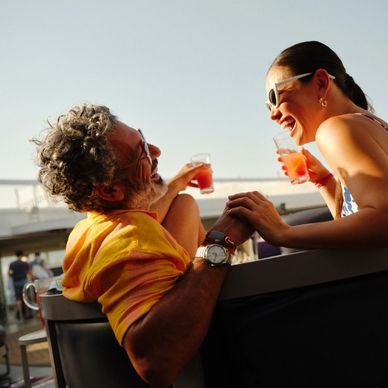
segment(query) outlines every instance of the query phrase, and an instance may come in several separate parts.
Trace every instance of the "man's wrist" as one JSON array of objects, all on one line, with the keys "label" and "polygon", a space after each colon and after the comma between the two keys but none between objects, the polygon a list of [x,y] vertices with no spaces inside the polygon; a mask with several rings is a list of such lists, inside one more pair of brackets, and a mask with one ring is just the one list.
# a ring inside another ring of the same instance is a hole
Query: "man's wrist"
[{"label": "man's wrist", "polygon": [[210,230],[206,235],[204,240],[202,244],[204,246],[212,244],[217,244],[222,246],[226,248],[233,255],[236,249],[236,245],[229,236],[222,232],[217,230]]},{"label": "man's wrist", "polygon": [[167,182],[167,186],[168,190],[171,194],[177,194],[181,191],[182,191],[178,183],[174,178]]}]

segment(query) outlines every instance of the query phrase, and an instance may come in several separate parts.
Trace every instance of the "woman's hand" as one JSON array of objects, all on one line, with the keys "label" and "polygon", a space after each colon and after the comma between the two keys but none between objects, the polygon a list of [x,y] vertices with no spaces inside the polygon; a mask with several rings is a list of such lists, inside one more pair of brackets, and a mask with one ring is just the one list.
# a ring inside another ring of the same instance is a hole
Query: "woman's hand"
[{"label": "woman's hand", "polygon": [[188,186],[193,187],[199,187],[195,182],[192,182],[193,179],[198,172],[204,165],[203,163],[193,166],[191,163],[188,163],[183,166],[175,176],[168,181],[168,186],[173,187],[178,192],[185,190]]},{"label": "woman's hand", "polygon": [[272,202],[266,199],[263,195],[256,191],[250,192],[236,194],[229,196],[229,200],[226,205],[231,209],[228,212],[229,215],[242,219],[250,223],[255,230],[268,242],[275,245],[283,245],[284,240],[286,233],[290,227],[281,218]]},{"label": "woman's hand", "polygon": [[308,170],[310,177],[310,181],[316,185],[317,185],[321,184],[324,180],[332,176],[332,175],[328,169],[312,154],[307,150],[303,148],[302,149],[302,153],[306,158],[306,159]]},{"label": "woman's hand", "polygon": [[[309,181],[311,182],[319,188],[324,184],[326,180],[331,179],[332,175],[322,163],[312,154],[306,149],[302,148],[301,151],[302,155],[305,157],[308,171],[310,177]],[[287,169],[280,155],[277,160],[283,164],[282,169],[285,175],[288,176]]]}]

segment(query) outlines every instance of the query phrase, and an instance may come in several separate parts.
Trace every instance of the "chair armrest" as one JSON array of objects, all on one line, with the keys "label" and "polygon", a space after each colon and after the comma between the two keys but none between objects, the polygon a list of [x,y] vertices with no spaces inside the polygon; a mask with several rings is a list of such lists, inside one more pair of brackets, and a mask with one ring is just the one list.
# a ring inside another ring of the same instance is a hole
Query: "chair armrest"
[{"label": "chair armrest", "polygon": [[76,316],[77,319],[96,319],[107,320],[106,316],[101,311],[101,305],[96,302],[92,303],[78,302],[72,301],[66,298],[61,294],[56,294],[52,295],[41,295],[40,301],[42,317],[46,320],[65,321],[73,320]]}]

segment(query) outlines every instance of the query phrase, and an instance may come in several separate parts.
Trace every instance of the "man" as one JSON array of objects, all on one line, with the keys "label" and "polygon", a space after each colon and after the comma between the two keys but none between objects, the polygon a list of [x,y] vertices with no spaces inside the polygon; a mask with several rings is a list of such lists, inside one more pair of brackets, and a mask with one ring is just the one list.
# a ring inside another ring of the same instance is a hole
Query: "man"
[{"label": "man", "polygon": [[24,285],[26,284],[30,275],[30,266],[24,253],[19,249],[15,254],[17,259],[10,263],[8,274],[12,280],[15,296],[17,306],[17,310],[16,314],[18,319],[21,319],[20,312],[21,307],[23,318],[28,319],[32,317],[32,314],[30,310],[24,303],[22,298],[23,290]]},{"label": "man", "polygon": [[32,280],[43,279],[45,279],[53,276],[53,272],[49,269],[44,259],[40,256],[40,252],[35,252],[34,257],[35,258],[31,261],[30,265]]},{"label": "man", "polygon": [[185,166],[166,186],[157,171],[159,148],[146,142],[141,131],[129,127],[112,115],[107,107],[86,105],[74,108],[58,119],[42,142],[36,141],[39,147],[40,180],[51,194],[60,195],[73,210],[88,212],[87,217],[76,226],[69,237],[64,260],[64,295],[74,300],[100,302],[118,341],[125,349],[133,365],[141,377],[151,385],[164,386],[171,384],[180,370],[190,359],[198,349],[207,331],[220,289],[229,267],[230,252],[251,235],[252,230],[240,221],[230,218],[226,211],[205,238],[206,248],[196,249],[204,239],[204,232],[194,200],[188,195],[178,195],[194,177],[201,166]]}]

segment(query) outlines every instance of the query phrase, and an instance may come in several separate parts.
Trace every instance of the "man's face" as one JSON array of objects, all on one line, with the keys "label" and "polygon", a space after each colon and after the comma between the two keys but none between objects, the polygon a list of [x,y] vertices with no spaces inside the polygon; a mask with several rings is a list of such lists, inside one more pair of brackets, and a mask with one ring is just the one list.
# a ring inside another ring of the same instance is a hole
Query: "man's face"
[{"label": "man's face", "polygon": [[143,208],[148,209],[151,203],[159,199],[165,192],[167,188],[157,171],[157,167],[158,163],[157,159],[161,153],[159,148],[151,144],[147,144],[139,131],[132,128],[121,122],[117,122],[113,130],[108,137],[108,140],[115,153],[120,169],[120,179],[124,186],[126,197],[125,201],[128,208]]}]

